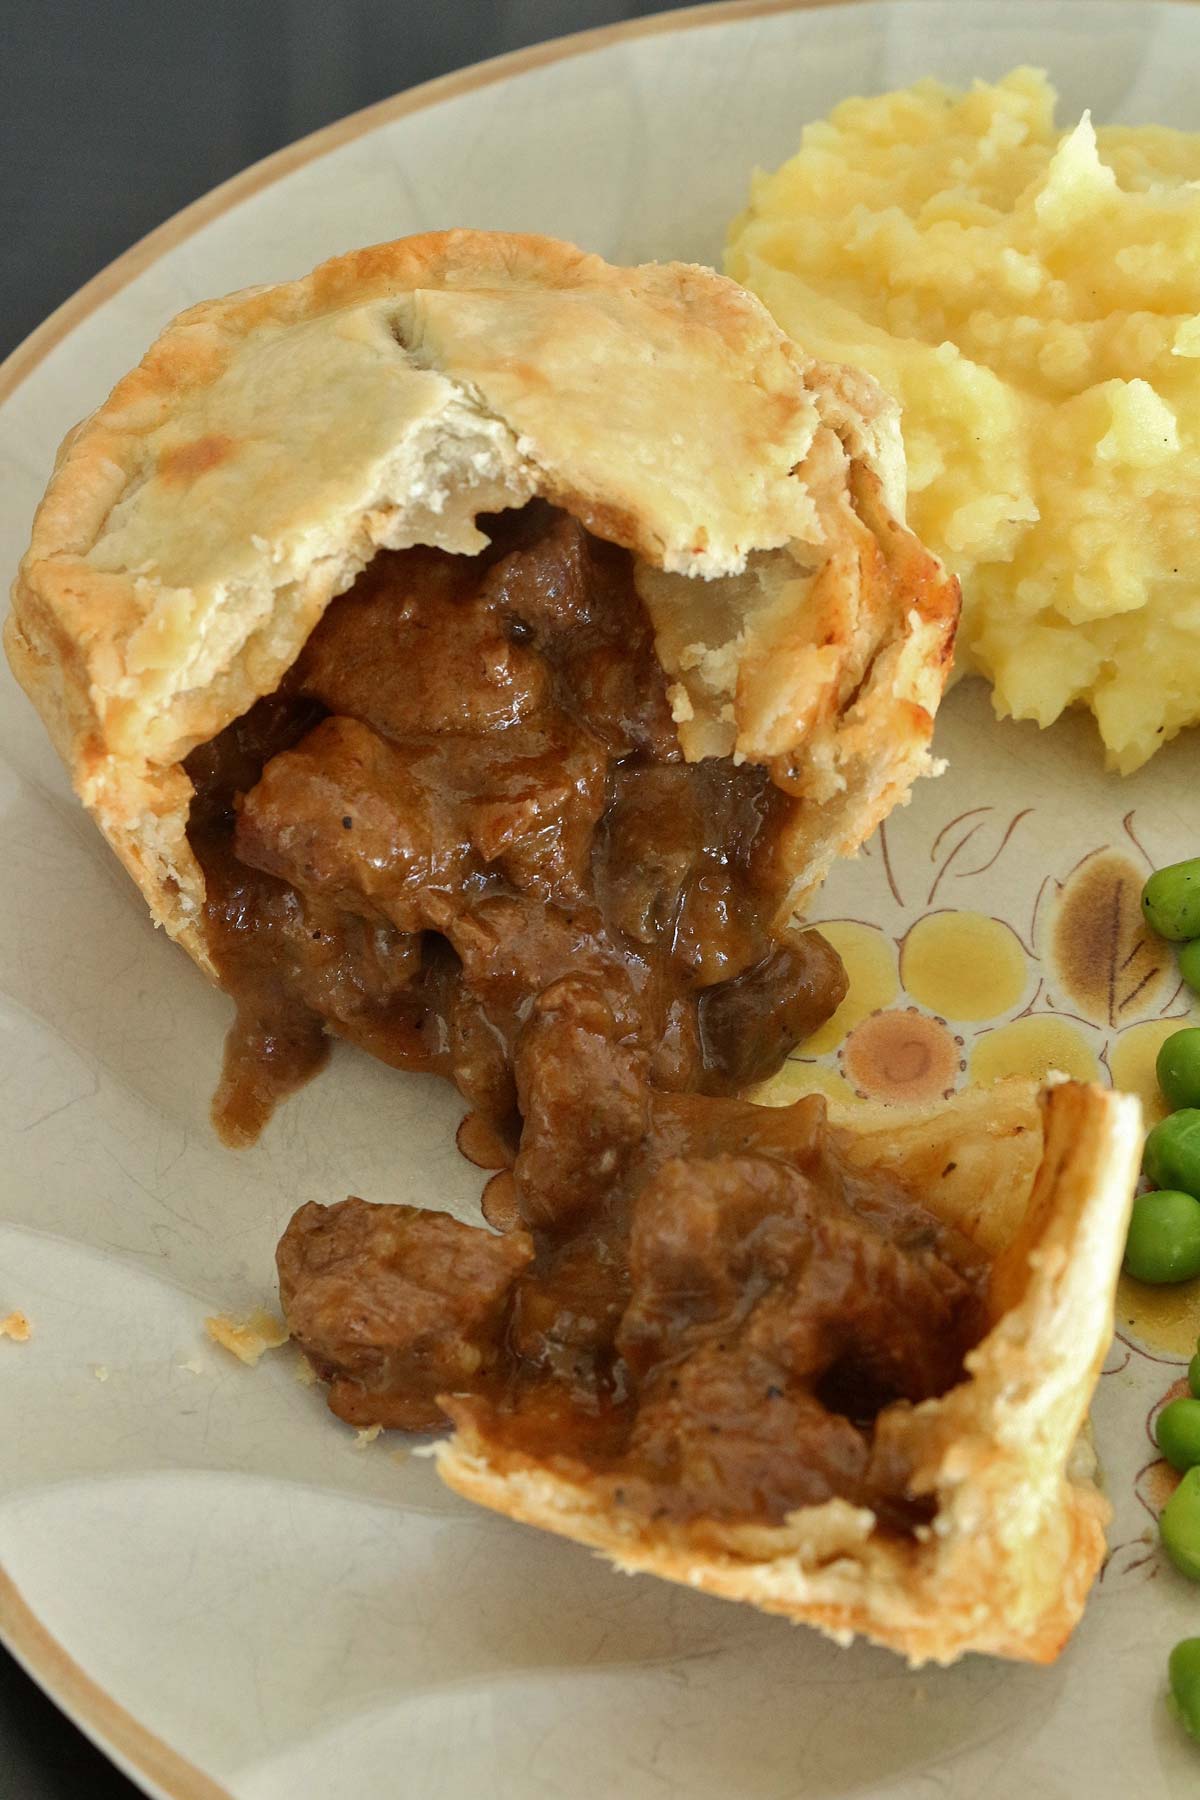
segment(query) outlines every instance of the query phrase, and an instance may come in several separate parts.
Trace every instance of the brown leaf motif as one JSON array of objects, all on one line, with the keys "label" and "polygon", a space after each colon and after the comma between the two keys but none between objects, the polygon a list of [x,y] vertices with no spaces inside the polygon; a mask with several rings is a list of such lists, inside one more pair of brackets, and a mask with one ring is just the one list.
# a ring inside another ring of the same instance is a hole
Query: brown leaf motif
[{"label": "brown leaf motif", "polygon": [[1141,915],[1140,896],[1145,874],[1126,854],[1104,845],[1087,854],[1058,887],[1049,920],[1049,960],[1060,990],[1060,999],[1090,1022],[1115,1030],[1151,1014],[1173,984],[1173,968],[1169,947],[1147,929]]},{"label": "brown leaf motif", "polygon": [[[933,839],[928,858],[936,868],[926,899],[926,905],[932,905],[946,879],[952,872],[955,880],[969,880],[990,871],[1007,849],[1017,829],[1034,811],[1028,806],[1007,817],[991,805],[981,805],[959,814],[947,822]],[[959,863],[961,856],[966,867]]]}]

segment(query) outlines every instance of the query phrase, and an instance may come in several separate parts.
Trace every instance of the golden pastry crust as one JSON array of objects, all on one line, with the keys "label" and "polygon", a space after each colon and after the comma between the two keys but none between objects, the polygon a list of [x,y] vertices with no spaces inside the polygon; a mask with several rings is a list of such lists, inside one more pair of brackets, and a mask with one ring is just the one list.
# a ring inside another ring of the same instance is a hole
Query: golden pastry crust
[{"label": "golden pastry crust", "polygon": [[793,901],[821,880],[834,855],[855,847],[924,767],[957,619],[958,587],[902,526],[903,464],[895,410],[868,378],[805,360],[752,297],[712,271],[676,264],[619,270],[556,240],[459,231],[401,240],[336,258],[303,280],[202,304],[183,314],[63,447],[15,585],[5,640],[11,664],[42,715],[83,799],[165,926],[208,968],[200,924],[204,887],[184,834],[191,789],[181,759],[277,685],[333,597],[348,587],[378,548],[428,543],[466,554],[483,544],[475,516],[544,496],[635,554],[689,757],[720,745],[766,762],[796,796]]},{"label": "golden pastry crust", "polygon": [[613,1512],[590,1488],[586,1470],[561,1458],[541,1463],[483,1440],[469,1425],[437,1448],[438,1471],[451,1488],[484,1505],[596,1547],[624,1570],[649,1572],[815,1625],[841,1643],[859,1633],[918,1662],[948,1663],[970,1649],[1035,1662],[1052,1661],[1071,1633],[1103,1555],[1109,1508],[1091,1478],[1081,1429],[1112,1331],[1113,1296],[1141,1149],[1141,1112],[1136,1099],[1070,1081],[1037,1092],[1016,1081],[1003,1088],[969,1091],[939,1112],[864,1133],[840,1130],[841,1147],[910,1181],[924,1204],[964,1229],[993,1255],[989,1333],[967,1359],[967,1379],[941,1398],[883,1415],[888,1432],[912,1459],[916,1488],[937,1498],[933,1523],[910,1537],[877,1529],[873,1513],[840,1500],[799,1510],[782,1526],[702,1522],[673,1526]]}]

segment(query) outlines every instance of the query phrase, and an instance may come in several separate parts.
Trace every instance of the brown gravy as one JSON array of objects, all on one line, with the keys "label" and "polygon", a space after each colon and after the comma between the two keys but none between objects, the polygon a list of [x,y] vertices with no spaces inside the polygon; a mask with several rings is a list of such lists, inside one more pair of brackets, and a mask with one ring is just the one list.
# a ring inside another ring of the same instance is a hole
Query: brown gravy
[{"label": "brown gravy", "polygon": [[187,761],[196,792],[188,833],[208,883],[206,933],[222,982],[239,1006],[214,1115],[227,1141],[253,1140],[277,1102],[323,1062],[331,1032],[398,1066],[442,1072],[515,1150],[520,1126],[514,1051],[536,997],[563,975],[587,972],[606,999],[617,1035],[640,1051],[655,1087],[725,1093],[767,1074],[837,1006],[846,985],[839,960],[817,933],[770,929],[787,889],[775,842],[784,799],[761,768],[719,760],[684,764],[628,555],[539,503],[494,522],[492,547],[474,559],[423,549],[381,554],[327,613],[284,685]]},{"label": "brown gravy", "polygon": [[850,1170],[839,1157],[816,1096],[782,1110],[686,1095],[646,1094],[640,1135],[612,1133],[628,1152],[604,1182],[584,1178],[606,1153],[596,1148],[634,1092],[613,1066],[599,1123],[579,1121],[562,1162],[565,1195],[587,1194],[587,1204],[500,1236],[426,1209],[347,1202],[299,1209],[278,1248],[280,1288],[289,1327],[329,1386],[329,1405],[348,1422],[425,1429],[468,1421],[497,1458],[523,1454],[584,1475],[604,1499],[652,1518],[781,1521],[791,1510],[839,1496],[873,1508],[883,1523],[901,1529],[929,1517],[928,1499],[913,1492],[891,1428],[905,1407],[945,1391],[961,1377],[964,1356],[982,1334],[985,1258],[886,1179]]},{"label": "brown gravy", "polygon": [[842,1165],[817,1100],[774,1112],[733,1099],[832,1013],[846,990],[839,959],[817,933],[776,926],[787,892],[777,841],[786,801],[759,767],[683,762],[628,556],[538,503],[494,523],[492,547],[475,559],[422,550],[383,554],[329,610],[282,689],[193,755],[191,840],[206,873],[210,951],[238,1008],[215,1110],[227,1139],[248,1142],[280,1099],[319,1067],[333,1033],[395,1064],[450,1076],[474,1111],[459,1140],[501,1173],[485,1209],[502,1236],[426,1210],[348,1202],[300,1209],[279,1246],[280,1289],[291,1329],[330,1386],[330,1406],[351,1422],[420,1429],[467,1417],[497,1450],[581,1463],[613,1500],[661,1516],[780,1519],[791,1509],[840,1493],[901,1527],[925,1516],[889,1443],[888,1416],[951,1385],[982,1326],[980,1256],[897,1189]]}]

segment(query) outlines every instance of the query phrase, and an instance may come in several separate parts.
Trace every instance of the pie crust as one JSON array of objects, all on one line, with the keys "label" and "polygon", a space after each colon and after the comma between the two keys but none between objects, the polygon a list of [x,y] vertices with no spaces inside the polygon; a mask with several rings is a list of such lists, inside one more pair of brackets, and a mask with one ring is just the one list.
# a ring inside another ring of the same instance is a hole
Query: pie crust
[{"label": "pie crust", "polygon": [[302,280],[204,303],[178,317],[99,409],[66,438],[15,584],[5,639],[10,662],[45,721],[83,801],[168,931],[212,974],[201,927],[205,884],[184,835],[192,789],[181,761],[279,683],[332,599],[350,585],[378,549],[427,544],[467,553],[483,544],[475,518],[543,496],[573,513],[592,532],[633,550],[687,758],[723,752],[769,764],[795,796],[787,842],[796,906],[838,855],[855,849],[930,763],[928,741],[952,653],[959,587],[903,526],[903,463],[895,409],[868,377],[805,359],[748,293],[707,269],[669,263],[622,270],[550,238],[457,231],[402,240],[338,257]]},{"label": "pie crust", "polygon": [[1092,1478],[1095,1463],[1086,1434],[1086,1413],[1112,1334],[1113,1298],[1142,1143],[1140,1106],[1135,1098],[1068,1081],[1036,1093],[1031,1083],[1015,1081],[988,1089],[970,1089],[932,1115],[841,1136],[852,1157],[909,1182],[922,1204],[972,1237],[994,1257],[990,1293],[991,1330],[966,1359],[967,1378],[944,1395],[915,1406],[897,1425],[896,1441],[914,1461],[914,1488],[937,1498],[932,1524],[906,1535],[882,1530],[871,1511],[838,1499],[797,1511],[782,1525],[704,1521],[670,1525],[598,1505],[586,1481],[551,1458],[541,1462],[479,1439],[467,1426],[437,1447],[438,1472],[453,1489],[502,1513],[591,1545],[627,1572],[648,1572],[813,1625],[842,1644],[860,1634],[920,1662],[950,1663],[968,1650],[1041,1663],[1055,1659],[1077,1621],[1104,1554],[1109,1507]]}]

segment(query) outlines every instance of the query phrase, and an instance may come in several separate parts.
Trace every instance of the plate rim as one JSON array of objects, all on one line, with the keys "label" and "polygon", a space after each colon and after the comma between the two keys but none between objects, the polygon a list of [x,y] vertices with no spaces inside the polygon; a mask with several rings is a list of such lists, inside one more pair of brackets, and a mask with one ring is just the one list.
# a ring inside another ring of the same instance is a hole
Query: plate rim
[{"label": "plate rim", "polygon": [[[564,34],[470,64],[373,102],[290,142],[234,174],[171,215],[115,257],[64,300],[0,362],[0,407],[7,403],[52,351],[89,317],[167,253],[248,198],[337,149],[393,121],[525,73],[626,42],[759,17],[873,4],[876,0],[705,0],[696,4]],[[0,1560],[0,1643],[61,1710],[130,1780],[167,1800],[236,1800],[232,1792],[150,1729],[97,1682],[43,1623]],[[1195,6],[1200,0],[1159,0],[1160,4]]]},{"label": "plate rim", "polygon": [[169,1745],[103,1688],[40,1620],[5,1569],[0,1564],[0,1640],[22,1668],[64,1713],[119,1769],[149,1792],[169,1796],[169,1800],[235,1800],[230,1791]]}]

